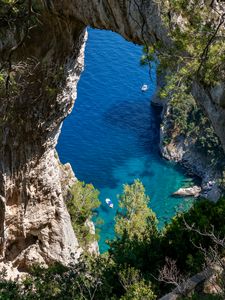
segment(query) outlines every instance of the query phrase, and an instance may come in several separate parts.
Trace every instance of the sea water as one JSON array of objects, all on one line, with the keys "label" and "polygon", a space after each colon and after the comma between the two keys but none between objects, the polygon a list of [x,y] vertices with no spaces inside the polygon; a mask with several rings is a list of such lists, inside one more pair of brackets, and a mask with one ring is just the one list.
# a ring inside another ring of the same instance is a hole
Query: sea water
[{"label": "sea water", "polygon": [[[85,68],[78,85],[78,96],[72,113],[65,121],[63,125],[57,148],[62,163],[70,162],[78,179],[87,183],[92,183],[100,192],[100,199],[102,203],[98,211],[98,216],[103,219],[104,223],[101,227],[100,250],[104,251],[108,248],[104,240],[114,238],[114,218],[118,205],[118,195],[122,192],[123,184],[131,184],[137,177],[142,181],[151,200],[150,205],[160,221],[159,226],[170,220],[177,210],[187,208],[193,200],[172,197],[171,194],[183,185],[188,178],[178,166],[163,159],[159,153],[159,139],[160,117],[161,109],[150,106],[150,101],[156,89],[156,67],[151,68],[139,66],[143,48],[126,41],[120,36],[113,32],[89,29],[89,34],[85,54]],[[105,202],[105,198],[110,198],[114,204],[114,209],[109,208]],[[141,92],[141,86],[146,83],[149,87],[148,92]]]}]

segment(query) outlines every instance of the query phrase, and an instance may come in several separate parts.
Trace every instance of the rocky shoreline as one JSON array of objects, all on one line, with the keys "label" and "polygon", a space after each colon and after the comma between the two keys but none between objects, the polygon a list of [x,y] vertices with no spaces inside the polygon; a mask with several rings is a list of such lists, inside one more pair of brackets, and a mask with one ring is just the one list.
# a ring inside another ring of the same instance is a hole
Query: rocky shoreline
[{"label": "rocky shoreline", "polygon": [[201,154],[194,146],[193,141],[189,138],[183,136],[179,136],[174,139],[172,137],[170,143],[165,143],[167,136],[168,129],[169,123],[169,119],[171,118],[168,101],[159,99],[156,95],[151,101],[151,105],[156,106],[162,106],[161,120],[162,119],[160,130],[160,143],[159,147],[161,155],[166,159],[174,162],[178,163],[184,167],[190,175],[196,176],[201,179],[201,192],[199,192],[197,196],[200,196],[216,202],[221,196],[222,192],[218,182],[221,176],[218,170],[212,167],[209,162],[207,155]]}]

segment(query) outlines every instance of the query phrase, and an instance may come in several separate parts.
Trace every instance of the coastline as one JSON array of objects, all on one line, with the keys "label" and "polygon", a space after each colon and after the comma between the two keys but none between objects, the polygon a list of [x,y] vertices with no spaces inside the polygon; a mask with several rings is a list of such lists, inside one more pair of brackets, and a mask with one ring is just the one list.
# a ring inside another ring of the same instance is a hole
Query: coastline
[{"label": "coastline", "polygon": [[193,142],[191,137],[187,137],[182,135],[169,136],[169,142],[164,142],[168,140],[169,124],[171,116],[169,102],[166,100],[161,100],[156,94],[151,101],[151,105],[158,106],[162,107],[161,117],[159,150],[162,157],[168,160],[179,164],[186,169],[189,174],[195,176],[199,177],[201,180],[201,188],[202,190],[199,196],[210,200],[216,202],[222,196],[222,191],[218,183],[221,176],[220,172],[210,164],[209,158],[205,155],[197,150]]}]

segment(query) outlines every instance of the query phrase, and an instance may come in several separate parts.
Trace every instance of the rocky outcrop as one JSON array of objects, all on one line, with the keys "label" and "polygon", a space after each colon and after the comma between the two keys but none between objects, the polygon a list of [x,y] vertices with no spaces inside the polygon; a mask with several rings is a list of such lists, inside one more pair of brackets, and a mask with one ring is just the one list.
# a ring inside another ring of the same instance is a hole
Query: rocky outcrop
[{"label": "rocky outcrop", "polygon": [[202,179],[201,186],[201,192],[199,195],[212,201],[216,201],[221,197],[222,191],[219,183],[221,178],[221,171],[217,167],[212,165],[210,157],[203,151],[199,151],[195,144],[195,140],[193,137],[185,136],[176,132],[171,132],[170,127],[170,120],[173,116],[171,114],[170,110],[170,106],[168,102],[164,102],[164,106],[162,114],[162,122],[160,130],[160,151],[163,157],[171,161],[179,163],[186,168],[189,173],[197,176]]},{"label": "rocky outcrop", "polygon": [[99,2],[98,0],[77,0],[73,1],[68,0],[64,1],[51,1],[51,7],[53,11],[64,13],[65,16],[75,18],[85,25],[89,25],[95,28],[111,30],[120,34],[126,39],[138,44],[146,44],[154,43],[157,41],[163,41],[167,46],[171,45],[171,41],[168,35],[168,30],[163,23],[161,16],[160,7],[157,1],[152,0],[148,1],[126,0],[119,1],[117,0],[103,1]]},{"label": "rocky outcrop", "polygon": [[[70,223],[70,219],[63,200],[65,190],[62,185],[60,167],[54,152],[62,122],[72,109],[76,95],[76,86],[83,67],[85,36],[85,29],[87,25],[97,28],[112,30],[119,33],[126,39],[140,44],[151,43],[161,41],[170,48],[171,42],[161,17],[158,1],[118,0],[105,1],[89,0],[72,0],[58,1],[45,0],[43,1],[32,1],[32,7],[28,7],[28,13],[21,17],[10,16],[9,22],[5,21],[5,15],[1,18],[0,35],[0,63],[6,75],[6,85],[1,82],[0,99],[0,238],[0,259],[2,263],[11,265],[21,271],[25,270],[34,262],[49,264],[54,261],[68,263],[72,253],[79,257],[80,249]],[[200,103],[205,96],[202,89],[195,88],[195,93]],[[222,133],[221,126],[217,121],[213,121],[217,132],[221,139],[225,139]],[[210,98],[205,102],[209,107],[216,101]],[[217,109],[223,111],[219,103]]]},{"label": "rocky outcrop", "polygon": [[[87,245],[87,250],[90,254],[94,255],[98,255],[100,253],[99,250],[99,246],[97,240],[93,240],[95,241],[90,242],[88,246]],[[89,228],[89,231],[92,236],[95,236],[96,232],[94,222],[88,219],[85,222],[85,226]]]},{"label": "rocky outcrop", "polygon": [[194,187],[181,188],[177,190],[177,191],[172,194],[174,196],[182,197],[186,197],[190,196],[197,197],[199,196],[201,191],[201,187],[197,186],[192,186]]},{"label": "rocky outcrop", "polygon": [[199,83],[196,80],[193,84],[192,93],[194,97],[197,101],[202,106],[210,120],[222,144],[224,150],[225,152],[225,129],[224,131],[225,125],[225,84],[223,83],[219,84],[216,86],[211,88],[203,86]]},{"label": "rocky outcrop", "polygon": [[190,278],[181,285],[176,288],[171,292],[160,298],[159,300],[172,300],[181,299],[187,296],[191,295],[198,289],[199,285],[202,285],[209,281],[212,276],[213,276],[214,272],[212,268],[209,268],[199,273]]},{"label": "rocky outcrop", "polygon": [[203,271],[199,273],[186,280],[183,280],[183,283],[179,285],[171,292],[160,298],[159,300],[171,300],[182,299],[193,296],[194,293],[196,293],[200,299],[204,297],[205,299],[204,295],[217,295],[221,293],[220,278],[223,273],[223,269],[219,263],[218,264],[214,264],[209,267],[208,267]]},{"label": "rocky outcrop", "polygon": [[[6,206],[5,225],[5,240],[7,243],[3,244],[2,254],[5,255],[0,264],[0,268],[3,267],[7,270],[7,277],[13,279],[24,272],[36,262],[44,266],[48,265],[55,261],[58,261],[65,264],[69,264],[73,260],[79,258],[82,251],[71,226],[70,217],[66,209],[64,202],[68,193],[69,184],[65,186],[65,182],[74,182],[74,175],[69,165],[62,166],[56,157],[48,157],[49,164],[43,168],[42,174],[40,169],[37,171],[42,175],[43,187],[50,197],[48,201],[44,201],[40,196],[36,195],[37,189],[29,190],[31,199],[25,208],[17,203],[11,202],[9,206]],[[48,190],[49,186],[52,188],[52,193]],[[47,175],[45,173],[47,166]],[[58,195],[54,194],[58,191]]]}]

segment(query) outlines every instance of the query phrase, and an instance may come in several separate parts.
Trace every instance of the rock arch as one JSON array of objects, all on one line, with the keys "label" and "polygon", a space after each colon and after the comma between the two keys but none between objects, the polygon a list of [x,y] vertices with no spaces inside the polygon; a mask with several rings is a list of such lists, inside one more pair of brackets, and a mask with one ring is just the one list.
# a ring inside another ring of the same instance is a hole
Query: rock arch
[{"label": "rock arch", "polygon": [[[8,24],[1,21],[0,34],[0,60],[1,66],[8,66],[10,57],[10,73],[18,87],[15,91],[13,86],[8,94],[1,91],[0,98],[0,135],[1,139],[0,150],[0,260],[2,264],[24,271],[34,262],[44,263],[48,264],[54,261],[68,263],[72,252],[78,257],[81,251],[71,226],[69,216],[64,204],[63,191],[66,187],[62,183],[62,168],[55,154],[55,148],[63,119],[71,112],[76,96],[76,86],[83,68],[84,52],[86,37],[86,26],[115,31],[122,35],[126,39],[138,44],[153,43],[159,40],[169,47],[171,43],[167,33],[167,29],[163,24],[160,13],[160,8],[156,0],[51,0],[39,1],[33,0],[33,5],[37,7],[39,12],[37,24],[29,29],[29,33],[21,39],[20,24]],[[194,89],[198,99],[203,99],[205,91],[200,91],[198,87]],[[218,136],[221,132],[221,125],[218,131]]]}]

